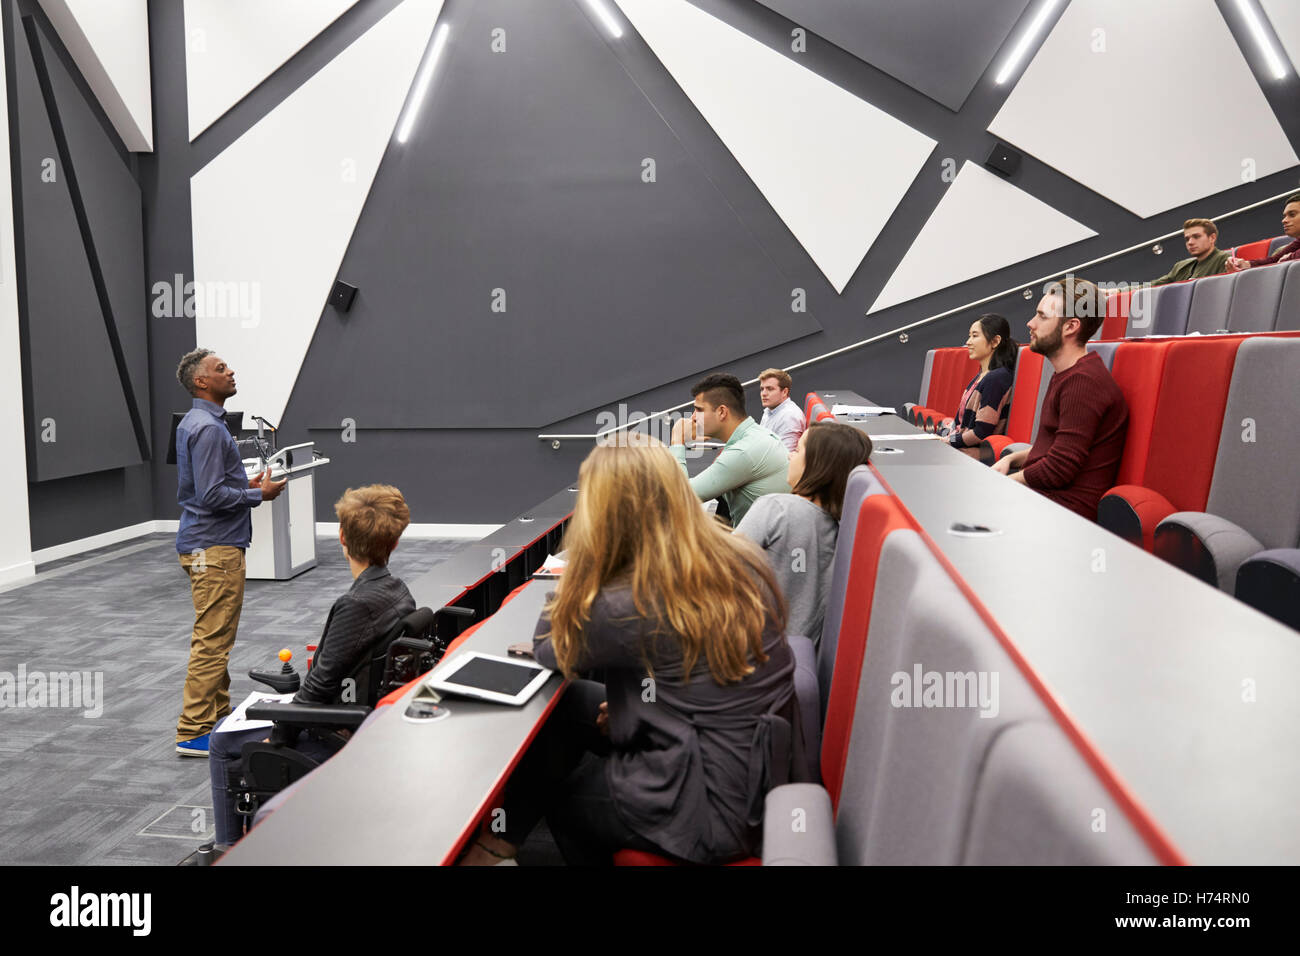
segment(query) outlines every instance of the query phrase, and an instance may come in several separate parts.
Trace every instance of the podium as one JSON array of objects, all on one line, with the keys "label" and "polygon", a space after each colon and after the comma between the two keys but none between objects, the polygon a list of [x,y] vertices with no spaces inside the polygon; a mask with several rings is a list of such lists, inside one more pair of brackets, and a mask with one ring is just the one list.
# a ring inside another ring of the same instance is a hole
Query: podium
[{"label": "podium", "polygon": [[264,461],[259,458],[243,460],[250,481],[270,466],[272,481],[288,480],[280,495],[272,501],[265,501],[251,510],[252,540],[246,554],[246,578],[260,580],[288,580],[316,566],[314,473],[316,469],[329,463],[329,459],[315,455],[311,442],[281,448]]}]

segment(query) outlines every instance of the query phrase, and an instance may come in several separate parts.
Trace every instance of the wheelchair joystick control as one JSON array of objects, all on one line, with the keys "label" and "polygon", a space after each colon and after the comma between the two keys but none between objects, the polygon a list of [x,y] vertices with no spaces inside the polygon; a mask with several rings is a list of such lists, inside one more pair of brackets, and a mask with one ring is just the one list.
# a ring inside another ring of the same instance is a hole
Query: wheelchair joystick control
[{"label": "wheelchair joystick control", "polygon": [[278,656],[282,663],[280,671],[252,669],[248,670],[248,676],[255,681],[268,685],[278,693],[294,693],[299,690],[301,683],[300,676],[289,663],[293,656],[291,650],[284,648],[279,652]]}]

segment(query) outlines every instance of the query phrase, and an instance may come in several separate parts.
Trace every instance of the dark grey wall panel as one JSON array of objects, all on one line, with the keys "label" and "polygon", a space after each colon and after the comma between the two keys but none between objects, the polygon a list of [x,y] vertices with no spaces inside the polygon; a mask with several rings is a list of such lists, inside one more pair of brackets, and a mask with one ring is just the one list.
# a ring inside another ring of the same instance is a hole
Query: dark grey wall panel
[{"label": "dark grey wall panel", "polygon": [[[390,145],[339,274],[361,290],[349,314],[325,309],[285,418],[318,427],[350,417],[370,427],[537,427],[595,405],[821,330],[810,312],[791,312],[792,281],[772,261],[622,67],[590,20],[573,3],[520,4],[511,0],[448,4],[452,36],[468,38],[450,46],[409,143]],[[507,51],[494,54],[489,40],[495,27],[506,30]],[[370,375],[355,375],[357,368],[371,370],[396,387],[377,390]],[[493,289],[505,290],[506,312],[491,310]],[[655,182],[642,181],[644,158],[655,162]],[[484,390],[484,368],[492,369],[492,386]]]},{"label": "dark grey wall panel", "polygon": [[[178,274],[182,284],[194,278],[189,184],[192,171],[188,132],[186,77],[184,63],[186,40],[182,5],[168,0],[149,0],[150,64],[153,81],[154,153],[138,156],[145,222],[147,286],[151,290],[155,282],[172,283]],[[187,411],[193,400],[176,381],[175,370],[181,356],[196,346],[195,321],[184,316],[156,317],[149,313],[149,371],[151,387],[152,446],[155,450],[150,470],[154,516],[161,519],[177,519],[177,468],[165,462],[172,411]]]},{"label": "dark grey wall panel", "polygon": [[[28,494],[32,547],[37,550],[151,520],[155,515],[149,463],[145,463],[75,476],[29,483]],[[13,65],[18,62],[20,49],[15,43],[15,32],[22,32],[20,15],[33,15],[43,27],[48,26],[35,0],[19,0],[17,4],[0,3],[4,22],[4,41],[8,63],[11,151],[14,172],[15,220],[19,282],[20,317],[26,322],[24,223],[22,213],[22,184],[19,178],[22,110],[18,102],[18,78]],[[72,255],[81,255],[81,243],[57,250],[66,268]],[[86,375],[82,374],[64,385],[67,392],[75,395]],[[72,59],[58,46],[59,59],[67,69]],[[132,166],[134,158],[121,152],[119,161]],[[109,128],[107,119],[96,112],[101,128]],[[30,380],[24,382],[30,411]],[[93,100],[86,100],[93,113],[99,108]],[[85,395],[85,401],[94,403],[98,396]],[[148,393],[146,388],[139,401],[147,403]],[[84,96],[89,91],[77,79]],[[62,274],[61,281],[69,281],[69,273]],[[60,424],[59,438],[66,435]],[[141,342],[137,353],[145,353]],[[26,43],[20,50],[26,56]],[[142,414],[149,414],[144,404]]]},{"label": "dark grey wall panel", "polygon": [[[154,520],[153,499],[149,482],[149,462],[136,465],[29,485],[29,507],[32,547],[34,551]],[[184,588],[184,578],[172,583]]]},{"label": "dark grey wall panel", "polygon": [[[68,171],[57,146],[54,128],[57,116],[50,117],[28,36],[20,21],[13,22],[19,156],[16,173],[20,183],[22,238],[20,314],[24,343],[24,372],[30,387],[31,402],[27,412],[30,475],[40,481],[140,463],[140,455],[70,193]],[[53,419],[55,441],[42,441],[43,422]],[[58,180],[45,183],[41,175],[53,160]]]},{"label": "dark grey wall panel", "polygon": [[[148,418],[147,341],[142,208],[139,188],[110,134],[102,125],[53,46],[42,35],[42,52],[76,179],[77,193],[85,213],[93,266],[97,266],[109,310],[108,323],[116,337],[124,361],[119,385],[129,405],[134,405],[143,424]],[[141,428],[140,441],[148,451],[147,428]]]},{"label": "dark grey wall panel", "polygon": [[954,111],[959,110],[1028,5],[1028,0],[791,0],[757,0],[783,16],[907,84]]}]

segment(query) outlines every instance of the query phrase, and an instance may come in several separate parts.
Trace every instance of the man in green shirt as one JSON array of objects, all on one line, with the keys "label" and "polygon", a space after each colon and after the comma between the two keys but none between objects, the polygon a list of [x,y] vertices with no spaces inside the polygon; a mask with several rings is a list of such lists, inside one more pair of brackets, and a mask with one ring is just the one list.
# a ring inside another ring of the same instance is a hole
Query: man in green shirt
[{"label": "man in green shirt", "polygon": [[1152,282],[1153,286],[1216,275],[1227,271],[1228,251],[1216,249],[1217,228],[1211,219],[1191,219],[1185,222],[1183,229],[1187,251],[1192,257],[1178,262],[1167,274]]},{"label": "man in green shirt", "polygon": [[700,474],[690,479],[692,489],[702,501],[720,497],[726,502],[733,526],[739,523],[754,501],[764,494],[790,492],[787,480],[788,454],[780,438],[758,424],[745,413],[743,390],[740,381],[733,375],[713,374],[693,386],[694,408],[692,417],[674,422],[670,440],[671,451],[686,472],[686,443],[698,434],[726,443],[716,460]]}]

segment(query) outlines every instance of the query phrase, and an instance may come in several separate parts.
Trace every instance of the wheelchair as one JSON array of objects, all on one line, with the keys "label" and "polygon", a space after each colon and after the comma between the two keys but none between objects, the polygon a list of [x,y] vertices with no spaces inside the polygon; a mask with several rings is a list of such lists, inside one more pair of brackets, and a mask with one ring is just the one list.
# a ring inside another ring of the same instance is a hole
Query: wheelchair
[{"label": "wheelchair", "polygon": [[[353,681],[357,702],[322,704],[265,701],[248,708],[249,719],[274,721],[270,742],[249,742],[242,747],[240,765],[229,774],[227,789],[236,794],[236,813],[253,817],[263,802],[314,770],[320,762],[294,749],[299,733],[304,730],[337,752],[348,741],[342,732],[349,734],[359,729],[381,698],[431,670],[441,660],[453,638],[476,615],[472,609],[449,606],[434,612],[425,606],[405,616],[379,640],[345,680]],[[248,676],[279,693],[295,693],[301,686],[301,677],[285,659],[279,671],[251,669]]]}]

